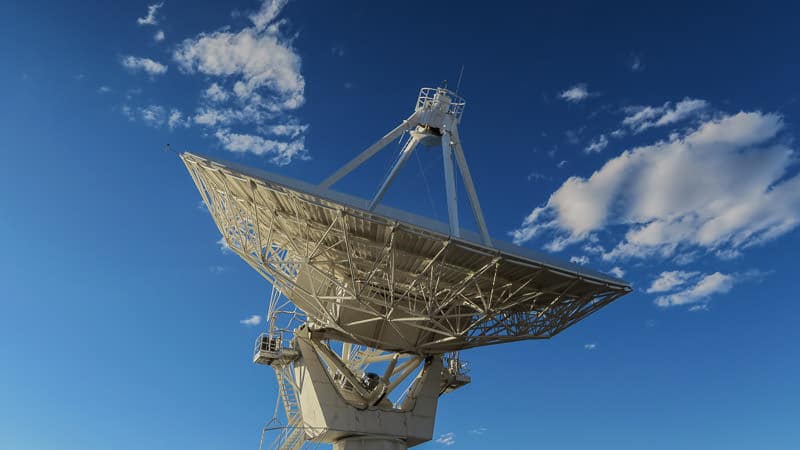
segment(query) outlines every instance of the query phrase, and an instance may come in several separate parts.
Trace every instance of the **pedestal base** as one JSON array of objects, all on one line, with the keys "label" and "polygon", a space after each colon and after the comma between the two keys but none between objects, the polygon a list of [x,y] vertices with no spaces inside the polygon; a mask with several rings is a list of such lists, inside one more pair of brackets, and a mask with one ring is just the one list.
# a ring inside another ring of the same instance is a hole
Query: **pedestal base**
[{"label": "pedestal base", "polygon": [[[335,382],[321,358],[327,356],[332,368],[338,366],[332,361],[335,356],[323,348],[324,343],[309,332],[296,331],[296,343],[300,357],[294,364],[294,378],[299,394],[299,409],[302,415],[303,426],[308,430],[308,437],[311,442],[333,443],[336,450],[401,450],[432,440],[437,403],[441,387],[443,368],[441,355],[429,355],[421,365],[420,371],[408,387],[405,395],[398,406],[386,401],[380,401],[365,407],[355,407],[341,392],[340,382]],[[357,379],[350,384],[363,390],[367,389],[357,384]]]}]

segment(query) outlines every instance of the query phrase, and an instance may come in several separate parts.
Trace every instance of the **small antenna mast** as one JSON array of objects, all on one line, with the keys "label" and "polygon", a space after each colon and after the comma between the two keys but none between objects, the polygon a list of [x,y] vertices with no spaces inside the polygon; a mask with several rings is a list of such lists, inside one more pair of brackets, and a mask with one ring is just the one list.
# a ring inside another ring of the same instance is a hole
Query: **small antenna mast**
[{"label": "small antenna mast", "polygon": [[455,93],[458,94],[464,71],[464,65],[462,64],[458,80],[456,88]]}]

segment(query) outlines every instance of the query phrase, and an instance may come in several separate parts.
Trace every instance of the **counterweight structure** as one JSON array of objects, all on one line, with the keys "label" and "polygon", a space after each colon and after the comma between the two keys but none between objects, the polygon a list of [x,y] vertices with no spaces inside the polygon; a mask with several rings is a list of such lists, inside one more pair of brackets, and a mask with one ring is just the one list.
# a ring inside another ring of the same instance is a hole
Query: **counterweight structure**
[{"label": "counterweight structure", "polygon": [[[275,368],[288,427],[277,444],[281,448],[300,448],[306,442],[333,443],[336,449],[402,449],[431,440],[438,397],[470,382],[458,352],[467,348],[528,339],[547,339],[632,290],[626,282],[490,238],[457,130],[466,102],[445,88],[423,88],[411,116],[318,186],[235,164],[186,152],[181,156],[216,223],[230,248],[274,286],[269,311],[270,331],[257,339],[254,361]],[[442,148],[449,223],[444,224],[379,204],[397,174],[419,145]],[[408,138],[390,172],[371,201],[332,191],[329,187],[393,141],[408,133]],[[456,166],[463,182],[479,234],[461,229],[457,218]]]}]

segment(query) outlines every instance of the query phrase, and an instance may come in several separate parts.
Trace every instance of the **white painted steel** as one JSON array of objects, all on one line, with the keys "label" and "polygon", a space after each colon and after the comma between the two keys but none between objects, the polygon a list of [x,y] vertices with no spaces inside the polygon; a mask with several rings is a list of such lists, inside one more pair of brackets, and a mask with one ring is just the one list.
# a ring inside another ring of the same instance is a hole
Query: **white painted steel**
[{"label": "white painted steel", "polygon": [[[443,149],[443,161],[445,173],[450,235],[460,237],[460,227],[458,222],[455,177],[452,164],[451,138],[457,135],[457,130],[466,102],[455,93],[444,88],[422,88],[418,97],[414,113],[405,121],[321,183],[320,187],[326,189],[356,168],[387,145],[391,141],[409,130],[411,137],[401,152],[398,160],[393,166],[390,173],[383,182],[368,209],[373,210],[382,199],[398,172],[402,168],[415,147],[420,143],[428,147],[441,145]],[[488,246],[492,245],[472,179],[457,138],[453,145],[461,174],[464,179],[473,214],[484,244]]]},{"label": "white painted steel", "polygon": [[451,146],[451,138],[449,132],[444,132],[441,139],[444,170],[447,202],[449,223],[450,227],[450,234],[456,237],[460,237],[460,231],[458,213],[458,209],[457,194],[455,182],[455,177],[453,165],[453,154]]},{"label": "white painted steel", "polygon": [[403,167],[419,143],[419,140],[412,136],[408,141],[402,150],[398,159],[393,166],[386,178],[370,203],[369,210],[373,211],[378,203],[382,200],[387,190],[392,183],[399,172]]},{"label": "white painted steel", "polygon": [[489,234],[471,175],[463,151],[459,134],[457,128],[453,128],[452,132],[454,152],[465,186],[473,213],[473,215],[477,223],[481,237],[483,243],[488,246],[492,246],[492,240]]},{"label": "white painted steel", "polygon": [[[413,115],[318,186],[217,159],[184,152],[181,156],[218,228],[231,249],[273,285],[267,321],[270,330],[258,340],[253,361],[274,367],[287,424],[272,448],[298,449],[309,443],[332,443],[337,450],[399,450],[431,440],[438,397],[470,383],[465,364],[456,353],[463,349],[520,340],[549,338],[632,290],[624,281],[490,238],[457,130],[466,102],[445,88],[422,88]],[[447,225],[378,204],[403,165],[419,143],[442,146],[449,220]],[[326,189],[407,131],[411,135],[399,158],[371,202]],[[461,229],[458,218],[455,158],[480,235]],[[406,384],[404,393],[393,403],[388,396]],[[368,372],[371,364],[385,364],[380,374]],[[286,324],[278,325],[276,316],[288,317]],[[333,350],[334,342],[341,342],[341,352]]]},{"label": "white painted steel", "polygon": [[369,212],[368,202],[271,175],[249,171],[235,165],[187,153],[181,156],[192,174],[218,226],[232,250],[270,281],[278,284],[282,292],[313,320],[313,325],[333,339],[398,352],[433,354],[504,342],[550,337],[631,290],[626,283],[579,266],[557,262],[547,257],[528,258],[529,251],[496,241],[494,247],[483,246],[480,238],[463,230],[460,238],[451,237],[449,227],[381,206]]}]

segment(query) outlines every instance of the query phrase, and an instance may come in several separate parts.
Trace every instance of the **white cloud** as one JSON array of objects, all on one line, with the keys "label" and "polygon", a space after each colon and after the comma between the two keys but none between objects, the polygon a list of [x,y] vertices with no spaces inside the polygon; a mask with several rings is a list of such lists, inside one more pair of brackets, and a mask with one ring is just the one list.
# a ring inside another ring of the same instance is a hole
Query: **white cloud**
[{"label": "white cloud", "polygon": [[132,89],[128,89],[125,94],[126,99],[130,101],[131,100],[136,96],[140,95],[142,93],[142,89],[138,88],[134,88]]},{"label": "white cloud", "polygon": [[559,94],[559,97],[569,102],[574,103],[580,102],[586,99],[591,95],[588,90],[586,83],[579,83],[564,91]]},{"label": "white cloud", "polygon": [[589,146],[586,147],[584,151],[587,153],[598,153],[602,151],[602,150],[606,148],[609,142],[605,135],[601,134],[598,138],[592,141]]},{"label": "white cloud", "polygon": [[230,253],[232,251],[230,246],[229,246],[227,241],[223,235],[216,243],[219,247],[221,252],[224,254]]},{"label": "white cloud", "polygon": [[291,162],[294,158],[298,158],[302,159],[307,157],[304,145],[304,139],[300,139],[287,142],[268,139],[256,135],[235,133],[227,129],[219,129],[215,135],[224,148],[233,152],[249,152],[258,155],[271,155],[270,161],[278,165],[285,165]]},{"label": "white cloud", "polygon": [[638,133],[653,127],[661,127],[677,123],[693,116],[707,108],[708,104],[705,100],[685,98],[672,106],[670,101],[661,106],[652,106],[628,108],[629,115],[623,119],[622,124],[631,129],[634,133]]},{"label": "white cloud", "polygon": [[631,71],[636,72],[643,70],[643,64],[640,56],[636,55],[633,55],[632,58],[630,67]]},{"label": "white cloud", "polygon": [[439,436],[435,441],[435,442],[446,446],[450,446],[455,444],[455,433],[449,432]]},{"label": "white cloud", "polygon": [[579,256],[581,257],[574,256],[570,258],[570,262],[574,264],[582,265],[586,265],[590,262],[589,258],[585,255]]},{"label": "white cloud", "polygon": [[229,98],[229,94],[214,81],[204,92],[204,96],[210,100],[214,102],[224,102]]},{"label": "white cloud", "polygon": [[112,89],[108,86],[102,85],[104,86],[100,86],[97,90],[98,93],[103,94],[111,92]]},{"label": "white cloud", "polygon": [[716,272],[712,274],[702,276],[696,284],[684,290],[668,295],[659,297],[655,300],[656,306],[665,307],[683,305],[706,301],[714,294],[727,293],[733,287],[734,279],[731,275]]},{"label": "white cloud", "polygon": [[706,311],[710,310],[709,309],[708,305],[704,303],[705,304],[696,304],[688,308],[688,311],[693,312]]},{"label": "white cloud", "polygon": [[725,249],[721,250],[717,250],[715,253],[716,256],[722,260],[731,260],[736,259],[742,256],[742,251],[735,249]]},{"label": "white cloud", "polygon": [[154,34],[153,38],[156,42],[160,42],[164,40],[165,38],[165,34],[163,30],[159,30],[155,33]]},{"label": "white cloud", "polygon": [[488,428],[484,427],[480,427],[473,429],[469,430],[469,433],[474,434],[481,435],[487,432],[488,430]]},{"label": "white cloud", "polygon": [[210,272],[216,274],[220,274],[224,272],[225,271],[225,267],[223,266],[218,265],[214,266],[210,266],[209,269]]},{"label": "white cloud", "polygon": [[132,108],[131,107],[127,105],[122,105],[121,110],[122,114],[127,117],[129,121],[133,122],[136,120],[135,115]]},{"label": "white cloud", "polygon": [[610,274],[617,278],[623,278],[626,272],[621,268],[617,266],[616,266],[609,270]]},{"label": "white cloud", "polygon": [[695,261],[698,257],[698,251],[688,251],[690,252],[681,253],[676,256],[673,260],[676,264],[683,266],[687,265]]},{"label": "white cloud", "polygon": [[576,129],[572,129],[565,131],[565,135],[568,143],[574,145],[578,145],[580,142],[580,136],[584,131],[586,127],[584,126]]},{"label": "white cloud", "polygon": [[545,231],[556,234],[549,247],[557,248],[586,239],[592,232],[610,227],[622,228],[625,232],[623,239],[602,256],[606,260],[687,254],[699,249],[709,252],[739,250],[771,240],[795,228],[800,222],[800,175],[788,173],[796,158],[795,153],[777,137],[784,125],[780,115],[757,112],[741,112],[705,122],[683,135],[673,135],[667,140],[629,150],[610,160],[588,178],[571,177],[551,195],[546,205],[535,208],[512,234],[515,243],[522,243]]},{"label": "white cloud", "polygon": [[259,315],[253,315],[245,319],[240,320],[240,323],[249,326],[256,326],[260,324],[261,322],[261,316]]},{"label": "white cloud", "polygon": [[596,349],[597,345],[594,343],[584,344],[584,349],[588,351],[592,351]]},{"label": "white cloud", "polygon": [[161,106],[157,105],[150,105],[138,109],[141,120],[147,125],[154,127],[159,127],[165,123],[167,117],[165,108]]},{"label": "white cloud", "polygon": [[656,293],[667,292],[683,285],[700,274],[697,272],[688,272],[679,270],[677,271],[664,271],[657,277],[646,291],[648,293]]},{"label": "white cloud", "polygon": [[539,172],[533,171],[535,172],[532,172],[526,177],[528,181],[545,181],[550,180],[550,178],[544,174]]},{"label": "white cloud", "polygon": [[121,64],[128,69],[135,72],[138,71],[143,71],[152,76],[165,74],[169,70],[167,66],[151,59],[144,57],[126,56],[121,59]]},{"label": "white cloud", "polygon": [[284,137],[292,138],[296,138],[302,135],[308,129],[308,125],[290,124],[281,124],[277,125],[272,125],[261,128],[261,131],[267,134]]},{"label": "white cloud", "polygon": [[565,160],[561,160],[556,166],[559,168],[563,168],[567,163],[569,161]]},{"label": "white cloud", "polygon": [[[249,152],[259,155],[269,155],[273,164],[288,164],[295,158],[308,159],[303,136],[309,125],[300,124],[291,114],[305,102],[305,81],[301,71],[301,58],[292,45],[292,38],[284,36],[282,29],[286,20],[275,20],[286,4],[286,0],[265,0],[258,11],[248,16],[253,25],[237,31],[224,29],[209,33],[200,33],[196,37],[184,40],[172,54],[183,73],[196,74],[219,78],[203,92],[201,103],[192,118],[193,122],[212,129],[212,133],[226,150],[236,152]],[[234,130],[239,125],[253,125],[257,130]]]},{"label": "white cloud", "polygon": [[257,12],[249,16],[249,17],[257,29],[263,29],[271,24],[288,2],[288,0],[265,0]]},{"label": "white cloud", "polygon": [[175,60],[183,70],[190,73],[197,72],[207,75],[223,77],[240,77],[235,86],[241,99],[248,96],[249,103],[276,112],[296,109],[304,103],[304,93],[305,81],[300,72],[300,57],[285,39],[276,30],[272,31],[255,27],[244,29],[237,33],[226,31],[219,31],[208,34],[202,32],[197,38],[184,40],[173,55]]},{"label": "white cloud", "polygon": [[178,127],[187,127],[190,125],[188,121],[184,117],[180,111],[176,109],[172,109],[167,119],[167,124],[170,129],[174,129]]},{"label": "white cloud", "polygon": [[158,24],[157,16],[158,10],[164,6],[163,2],[147,6],[147,16],[136,19],[139,25],[148,25],[153,26]]},{"label": "white cloud", "polygon": [[615,138],[620,138],[625,136],[626,134],[625,130],[621,129],[616,129],[610,133],[611,136]]}]

